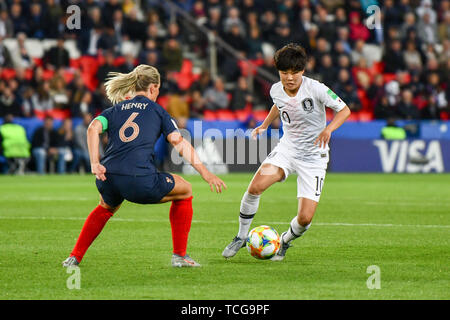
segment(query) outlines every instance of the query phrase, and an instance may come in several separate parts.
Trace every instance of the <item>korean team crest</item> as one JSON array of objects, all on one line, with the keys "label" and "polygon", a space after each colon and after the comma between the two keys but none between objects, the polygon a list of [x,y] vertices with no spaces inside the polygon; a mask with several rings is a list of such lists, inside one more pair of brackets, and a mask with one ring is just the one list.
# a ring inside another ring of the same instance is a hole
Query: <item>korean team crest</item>
[{"label": "korean team crest", "polygon": [[314,108],[314,104],[312,99],[310,98],[305,98],[301,103],[305,112],[309,113],[313,112]]}]

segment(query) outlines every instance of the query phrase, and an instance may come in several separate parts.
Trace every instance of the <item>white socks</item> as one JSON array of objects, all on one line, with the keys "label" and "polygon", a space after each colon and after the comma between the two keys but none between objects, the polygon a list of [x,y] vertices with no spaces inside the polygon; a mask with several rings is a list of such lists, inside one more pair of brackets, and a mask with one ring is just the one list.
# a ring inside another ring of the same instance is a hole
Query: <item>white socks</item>
[{"label": "white socks", "polygon": [[299,237],[303,235],[309,228],[311,224],[311,223],[306,226],[302,226],[298,223],[297,216],[295,216],[292,220],[289,229],[283,237],[284,242],[286,243]]},{"label": "white socks", "polygon": [[249,231],[250,226],[254,216],[258,209],[259,205],[260,195],[254,195],[250,194],[246,191],[242,199],[240,208],[239,227],[238,237],[241,239],[246,239]]}]

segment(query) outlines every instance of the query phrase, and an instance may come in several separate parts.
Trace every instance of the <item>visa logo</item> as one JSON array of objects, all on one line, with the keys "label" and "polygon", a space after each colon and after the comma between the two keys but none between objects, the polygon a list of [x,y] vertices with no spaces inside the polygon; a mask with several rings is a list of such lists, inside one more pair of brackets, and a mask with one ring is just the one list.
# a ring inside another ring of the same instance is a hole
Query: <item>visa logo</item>
[{"label": "visa logo", "polygon": [[426,173],[434,171],[435,172],[444,172],[444,167],[441,146],[438,140],[425,141],[423,140],[405,140],[397,141],[376,140],[372,143],[377,147],[379,154],[383,172],[387,173],[391,172],[404,173],[402,172],[413,173]]}]

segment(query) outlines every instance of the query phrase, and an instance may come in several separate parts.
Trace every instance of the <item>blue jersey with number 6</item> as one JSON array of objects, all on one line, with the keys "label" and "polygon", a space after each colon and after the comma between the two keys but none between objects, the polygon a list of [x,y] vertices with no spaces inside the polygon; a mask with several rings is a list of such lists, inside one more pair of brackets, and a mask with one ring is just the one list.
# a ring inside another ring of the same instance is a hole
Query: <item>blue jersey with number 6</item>
[{"label": "blue jersey with number 6", "polygon": [[154,147],[161,134],[167,139],[168,135],[177,129],[175,122],[170,116],[161,106],[144,96],[139,95],[132,99],[123,101],[103,111],[96,119],[102,122],[103,130],[107,132],[109,140],[104,155],[101,160],[101,164],[105,166],[107,173],[126,175],[148,175],[157,172],[154,163]]}]

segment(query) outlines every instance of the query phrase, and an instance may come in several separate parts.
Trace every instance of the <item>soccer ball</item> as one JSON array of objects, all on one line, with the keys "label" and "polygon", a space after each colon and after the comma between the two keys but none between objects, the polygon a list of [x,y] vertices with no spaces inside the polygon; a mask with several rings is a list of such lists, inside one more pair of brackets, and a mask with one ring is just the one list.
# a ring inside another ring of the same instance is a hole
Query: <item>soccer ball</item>
[{"label": "soccer ball", "polygon": [[254,228],[250,231],[246,241],[246,245],[247,249],[252,256],[258,259],[269,259],[273,257],[278,251],[280,247],[280,238],[278,232],[273,228],[269,226],[262,225]]}]

